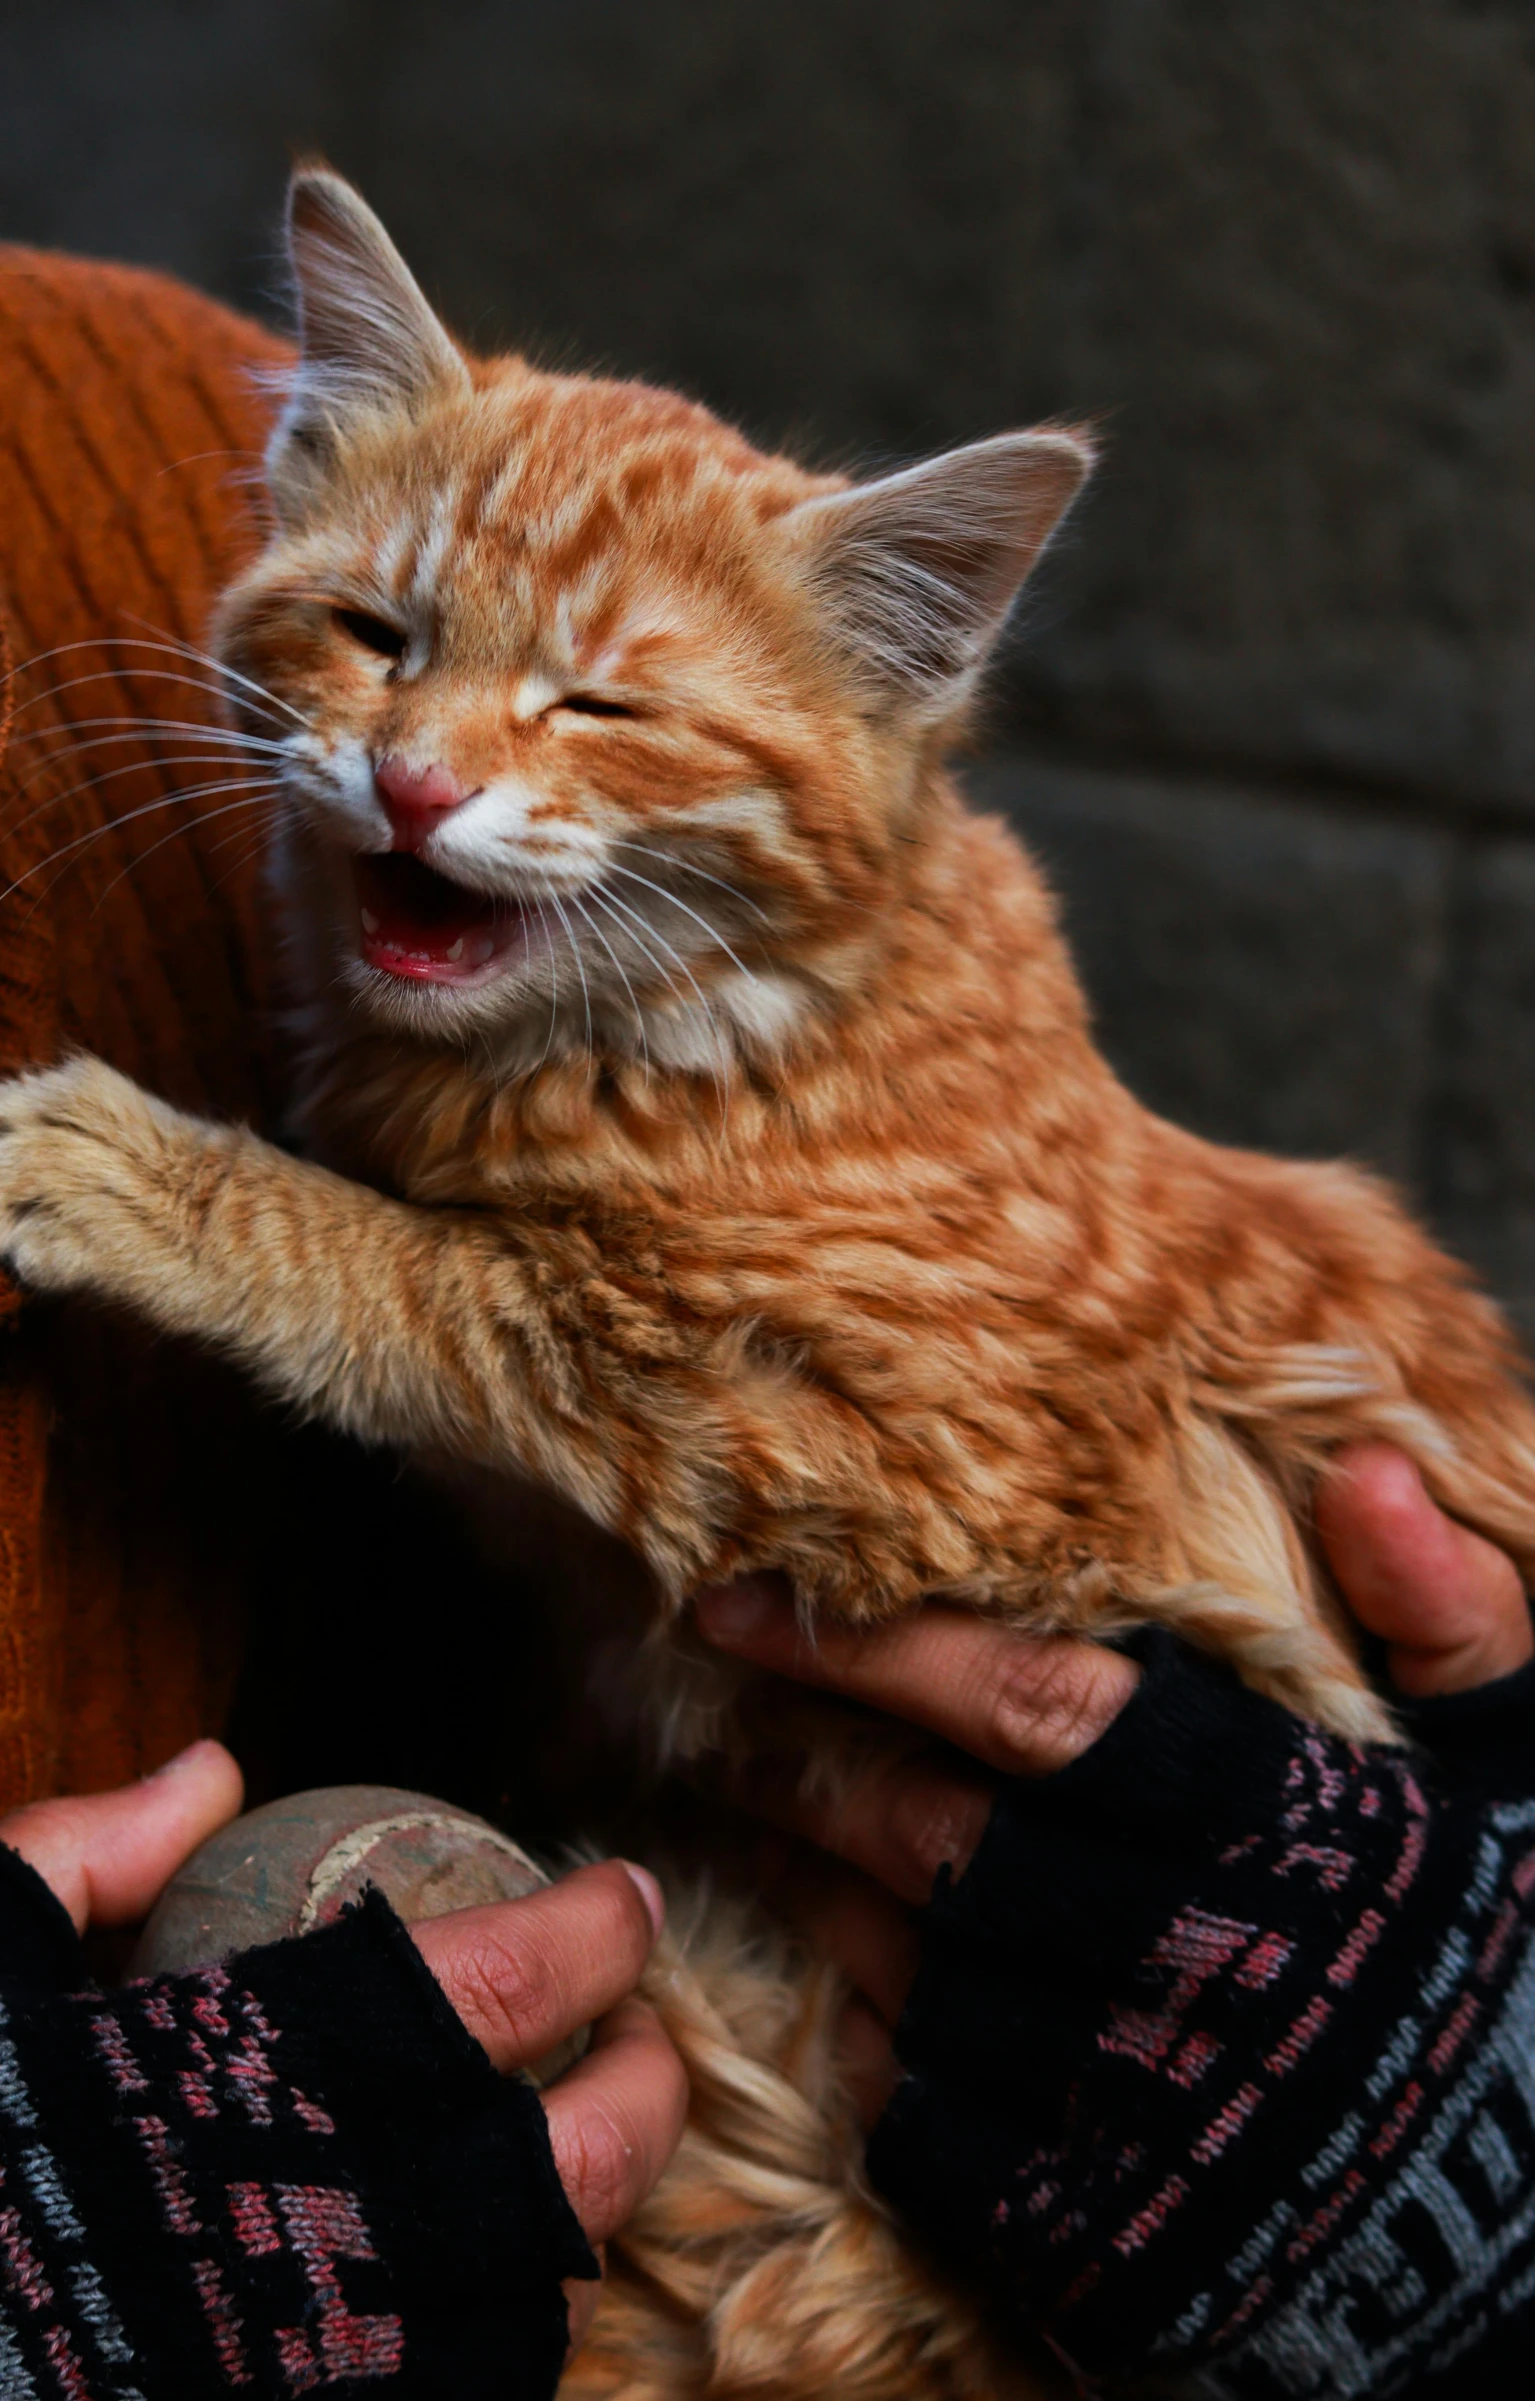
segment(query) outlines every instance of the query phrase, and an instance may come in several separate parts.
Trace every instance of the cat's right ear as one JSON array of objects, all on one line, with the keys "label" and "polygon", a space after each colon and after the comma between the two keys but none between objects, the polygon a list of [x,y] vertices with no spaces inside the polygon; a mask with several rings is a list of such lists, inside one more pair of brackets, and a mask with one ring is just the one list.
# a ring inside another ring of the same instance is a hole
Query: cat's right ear
[{"label": "cat's right ear", "polygon": [[357,417],[383,409],[411,409],[438,392],[468,392],[466,364],[377,216],[345,179],[323,165],[305,165],[294,172],[287,201],[287,246],[296,295],[300,351],[286,403],[267,453],[268,480],[279,509],[300,510]]},{"label": "cat's right ear", "polygon": [[802,502],[785,520],[830,632],[863,675],[876,699],[932,722],[954,717],[967,702],[1018,592],[1093,467],[1095,446],[1084,428],[1048,426],[982,440],[882,478]]}]

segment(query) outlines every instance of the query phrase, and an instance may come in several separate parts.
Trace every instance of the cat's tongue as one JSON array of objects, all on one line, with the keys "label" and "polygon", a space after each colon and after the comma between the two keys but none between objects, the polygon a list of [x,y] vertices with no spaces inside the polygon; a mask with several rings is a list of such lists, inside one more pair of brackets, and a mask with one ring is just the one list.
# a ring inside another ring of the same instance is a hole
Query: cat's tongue
[{"label": "cat's tongue", "polygon": [[400,977],[443,982],[477,981],[491,963],[522,943],[525,935],[524,912],[514,900],[492,898],[451,882],[408,853],[386,853],[354,859],[363,957],[369,965]]}]

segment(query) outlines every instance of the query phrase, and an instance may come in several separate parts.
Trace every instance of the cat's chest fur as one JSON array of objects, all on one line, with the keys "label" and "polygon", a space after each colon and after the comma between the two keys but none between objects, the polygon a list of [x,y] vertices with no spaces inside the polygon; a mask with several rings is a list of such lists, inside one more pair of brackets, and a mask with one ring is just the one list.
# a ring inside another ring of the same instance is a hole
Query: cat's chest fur
[{"label": "cat's chest fur", "polygon": [[[1041,884],[1012,838],[945,795],[882,935],[885,969],[873,992],[846,996],[795,1057],[719,1082],[557,1056],[532,1077],[501,1080],[473,1054],[419,1055],[364,1034],[328,1004],[324,979],[300,999],[307,1040],[297,1128],[310,1155],[423,1206],[464,1214],[533,1265],[577,1380],[607,1380],[617,1421],[686,1450],[687,1400],[667,1424],[669,1370],[724,1389],[748,1468],[747,1498],[717,1524],[706,1573],[778,1566],[823,1604],[872,1615],[938,1589],[982,1601],[1040,1599],[1060,1584],[1104,1589],[1103,1525],[1119,1514],[1112,1554],[1123,1568],[1140,1531],[1115,1456],[1132,1418],[1157,1419],[1149,1376],[1091,1284],[1110,1244],[1103,1207],[1110,1170],[1127,1174],[1139,1115],[1090,1047],[1079,993]],[[645,1639],[681,1596],[641,1568],[638,1525],[598,1537],[524,1473],[473,1467],[438,1452],[422,1462],[449,1483],[494,1564],[554,1598],[565,1687],[595,1678],[608,1728],[689,1752],[716,1738],[733,1682],[674,1626],[665,1642]],[[1107,1413],[1040,1426],[1031,1398],[1096,1346],[1119,1390]],[[324,957],[300,860],[285,863],[277,895],[297,959]],[[858,1506],[834,1493],[861,1451],[870,1471]],[[642,1443],[639,1478],[656,1474],[655,1444]],[[1103,1524],[1082,1522],[1092,1493]]]},{"label": "cat's chest fur", "polygon": [[[558,1407],[595,1424],[591,1515],[647,1560],[667,1614],[700,1579],[767,1567],[786,1572],[805,1606],[870,1620],[933,1593],[1051,1624],[1108,1627],[1151,1611],[1238,1652],[1275,1610],[1312,1623],[1319,1659],[1299,1675],[1359,1681],[1323,1624],[1328,1600],[1294,1515],[1312,1464],[1363,1403],[1403,1404],[1437,1369],[1423,1336],[1437,1307],[1471,1327],[1457,1279],[1379,1188],[1343,1169],[1303,1168],[1217,1151],[1151,1119],[1117,1083],[1092,1045],[1077,984],[1039,880],[1012,838],[941,794],[883,929],[880,971],[777,1062],[718,1083],[566,1056],[505,1082],[470,1055],[416,1052],[357,1031],[311,994],[301,1130],[320,1158],[475,1227],[538,1291],[542,1374]],[[491,1480],[475,1506],[515,1549],[516,1487]]]}]

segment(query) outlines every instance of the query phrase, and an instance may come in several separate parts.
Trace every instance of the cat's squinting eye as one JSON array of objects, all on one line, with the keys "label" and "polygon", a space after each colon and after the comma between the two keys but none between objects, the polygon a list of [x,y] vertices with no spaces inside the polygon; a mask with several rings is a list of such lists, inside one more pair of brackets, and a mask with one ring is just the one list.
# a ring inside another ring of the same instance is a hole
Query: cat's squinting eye
[{"label": "cat's squinting eye", "polygon": [[562,695],[556,706],[568,712],[596,717],[617,718],[632,718],[638,714],[635,708],[623,702],[588,693],[574,692]]},{"label": "cat's squinting eye", "polygon": [[333,621],[354,641],[378,655],[396,661],[402,657],[406,646],[406,636],[385,621],[364,612],[338,606],[332,609]]}]

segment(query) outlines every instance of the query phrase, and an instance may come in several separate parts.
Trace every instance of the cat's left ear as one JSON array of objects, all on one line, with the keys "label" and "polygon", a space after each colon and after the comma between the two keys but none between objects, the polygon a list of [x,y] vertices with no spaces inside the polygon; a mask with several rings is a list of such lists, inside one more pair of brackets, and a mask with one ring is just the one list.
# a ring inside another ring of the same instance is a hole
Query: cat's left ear
[{"label": "cat's left ear", "polygon": [[879,480],[800,503],[785,523],[837,642],[888,701],[930,720],[945,717],[966,701],[1023,583],[1091,470],[1095,448],[1077,429],[1044,428],[980,441]]},{"label": "cat's left ear", "polygon": [[471,386],[464,358],[436,315],[380,220],[347,180],[321,164],[298,168],[288,191],[287,242],[297,301],[301,355],[268,455],[269,476],[277,499],[299,499],[345,438],[348,426],[362,414],[390,408],[411,410],[436,393],[467,393]]}]

